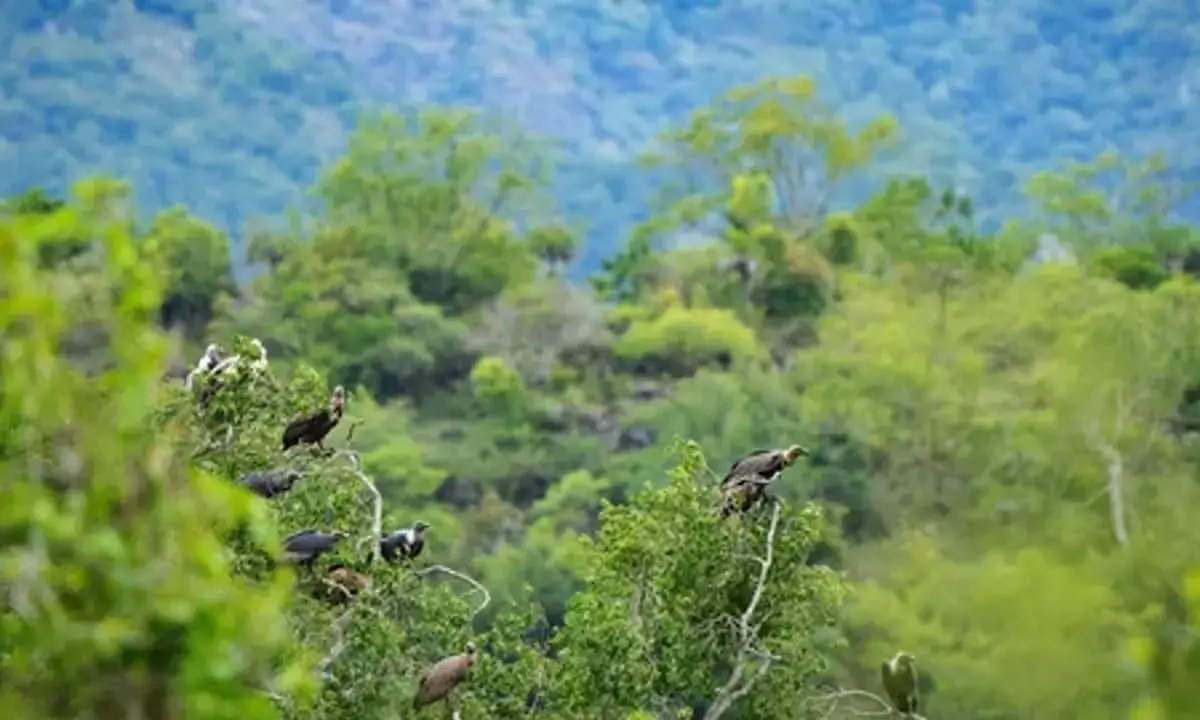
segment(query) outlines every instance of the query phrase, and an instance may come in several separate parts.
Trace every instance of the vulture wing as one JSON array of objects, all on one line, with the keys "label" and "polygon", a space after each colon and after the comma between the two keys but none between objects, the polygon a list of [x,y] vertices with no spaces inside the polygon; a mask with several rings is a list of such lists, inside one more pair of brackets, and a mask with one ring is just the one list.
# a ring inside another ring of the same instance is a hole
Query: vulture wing
[{"label": "vulture wing", "polygon": [[732,465],[722,482],[723,487],[743,483],[746,479],[760,476],[765,477],[770,477],[781,468],[780,453],[774,450],[756,450]]},{"label": "vulture wing", "polygon": [[285,428],[282,439],[283,445],[283,449],[287,449],[298,444],[305,435],[309,422],[309,418],[303,415],[297,415],[293,419]]}]

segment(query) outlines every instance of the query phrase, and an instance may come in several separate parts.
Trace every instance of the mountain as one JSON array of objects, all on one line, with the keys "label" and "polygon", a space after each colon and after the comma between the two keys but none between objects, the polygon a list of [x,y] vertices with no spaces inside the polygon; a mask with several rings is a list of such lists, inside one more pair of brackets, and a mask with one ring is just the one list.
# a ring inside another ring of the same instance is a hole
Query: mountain
[{"label": "mountain", "polygon": [[249,218],[274,215],[301,199],[321,163],[337,154],[360,109],[442,103],[479,105],[509,112],[532,130],[562,141],[564,164],[554,191],[565,210],[587,220],[592,231],[580,268],[592,268],[645,210],[645,180],[635,174],[633,155],[653,133],[733,85],[779,74],[806,72],[818,79],[826,100],[852,123],[891,110],[905,127],[906,146],[877,169],[880,175],[917,172],[971,191],[982,211],[1010,209],[1029,170],[1110,147],[1132,155],[1162,150],[1177,164],[1194,165],[1200,157],[1194,129],[1200,126],[1200,5],[1172,0],[1079,0],[1062,6],[1025,0],[739,0],[654,3],[560,0],[44,0],[0,17],[0,163],[10,168],[0,189],[11,194],[36,183],[57,189],[79,174],[102,171],[130,178],[148,208],[179,203],[237,233]]}]

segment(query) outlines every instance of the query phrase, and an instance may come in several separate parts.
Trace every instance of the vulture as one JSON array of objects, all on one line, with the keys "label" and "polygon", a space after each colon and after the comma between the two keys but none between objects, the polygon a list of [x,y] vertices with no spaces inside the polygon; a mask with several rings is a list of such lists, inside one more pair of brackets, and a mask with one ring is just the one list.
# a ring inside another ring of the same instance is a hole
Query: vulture
[{"label": "vulture", "polygon": [[917,686],[918,678],[915,663],[915,657],[905,652],[899,652],[892,658],[882,663],[881,669],[883,685],[888,696],[897,710],[904,715],[915,715],[918,710],[918,691]]},{"label": "vulture", "polygon": [[721,491],[724,498],[722,515],[727,516],[738,508],[744,512],[758,504],[766,495],[766,489],[779,475],[784,469],[791,466],[799,457],[808,455],[810,451],[799,445],[792,445],[784,450],[756,450],[732,465],[721,482]]},{"label": "vulture", "polygon": [[335,531],[328,533],[310,529],[305,529],[292,534],[285,539],[285,552],[289,561],[297,564],[311,567],[313,563],[320,555],[333,549],[347,534],[341,531]]},{"label": "vulture", "polygon": [[344,603],[356,596],[363,590],[371,587],[372,581],[369,575],[357,572],[340,564],[334,564],[326,575],[328,598],[335,603]]},{"label": "vulture", "polygon": [[304,477],[299,470],[285,468],[256,472],[250,472],[243,475],[239,479],[239,484],[258,495],[269,499],[282,494],[290,490],[296,482]]},{"label": "vulture", "polygon": [[457,685],[467,678],[470,669],[476,662],[476,650],[474,642],[467,642],[464,654],[452,656],[441,660],[425,670],[418,679],[416,693],[413,700],[413,709],[417,710],[442,700],[448,700],[450,695]]},{"label": "vulture", "polygon": [[315,444],[323,450],[323,440],[342,418],[345,402],[345,392],[343,386],[336,386],[331,398],[330,406],[308,415],[299,412],[286,427],[282,439],[284,451],[298,444]]},{"label": "vulture", "polygon": [[192,387],[196,376],[210,374],[222,362],[224,355],[224,351],[216,344],[209,344],[194,369],[188,373],[185,379],[185,386],[189,391]]},{"label": "vulture", "polygon": [[399,559],[413,560],[423,551],[424,542],[423,533],[431,527],[425,521],[417,521],[412,527],[395,531],[384,537],[380,543],[380,553],[387,562],[394,562]]}]

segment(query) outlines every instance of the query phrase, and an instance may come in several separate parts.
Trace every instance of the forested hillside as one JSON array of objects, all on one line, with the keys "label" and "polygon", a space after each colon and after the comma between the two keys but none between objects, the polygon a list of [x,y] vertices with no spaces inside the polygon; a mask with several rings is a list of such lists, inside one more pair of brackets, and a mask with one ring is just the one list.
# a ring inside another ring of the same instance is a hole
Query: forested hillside
[{"label": "forested hillside", "polygon": [[63,191],[69,181],[99,170],[133,179],[143,205],[154,210],[179,202],[240,238],[245,221],[256,216],[275,217],[313,182],[318,166],[340,153],[361,106],[413,109],[428,103],[477,105],[506,112],[537,134],[560,141],[560,167],[553,193],[566,217],[589,228],[579,267],[587,272],[618,248],[631,224],[645,218],[645,198],[661,179],[636,172],[634,158],[653,134],[735,84],[796,72],[810,73],[849,124],[863,123],[886,109],[901,119],[909,140],[832,200],[857,202],[895,173],[916,172],[970,193],[987,227],[1023,211],[1018,191],[1031,171],[1066,158],[1082,160],[1111,146],[1121,153],[1163,152],[1188,163],[1200,162],[1192,129],[1200,124],[1193,98],[1200,86],[1200,6],[1176,0],[1092,0],[1062,4],[1035,2],[834,0],[656,3],[559,0],[430,3],[377,0],[296,3],[273,0],[39,0],[0,17],[0,163],[10,170],[0,190],[14,193],[35,184]]},{"label": "forested hillside", "polygon": [[[661,198],[644,198],[647,220],[586,284],[563,279],[582,237],[548,210],[557,185],[537,142],[480,114],[431,105],[415,120],[387,113],[368,116],[310,189],[317,204],[248,239],[249,256],[264,269],[248,286],[234,284],[229,236],[181,205],[138,219],[134,185],[103,176],[76,183],[68,196],[31,188],[5,202],[0,234],[0,550],[0,699],[13,718],[410,718],[449,670],[421,674],[431,663],[475,647],[474,664],[449,700],[463,718],[787,720],[887,714],[880,664],[902,650],[916,657],[921,716],[953,719],[1196,718],[1200,592],[1200,230],[1172,212],[1191,195],[1161,156],[1101,154],[1084,163],[1047,166],[1027,183],[1025,219],[982,230],[970,194],[921,176],[899,177],[844,212],[824,201],[906,141],[905,128],[889,113],[846,124],[808,76],[787,76],[739,87],[698,107],[659,137],[649,171],[693,178]],[[803,446],[747,512],[719,513],[725,469],[754,450]],[[670,249],[661,242],[685,230],[700,240]],[[411,556],[417,522],[428,524],[421,555]]]}]

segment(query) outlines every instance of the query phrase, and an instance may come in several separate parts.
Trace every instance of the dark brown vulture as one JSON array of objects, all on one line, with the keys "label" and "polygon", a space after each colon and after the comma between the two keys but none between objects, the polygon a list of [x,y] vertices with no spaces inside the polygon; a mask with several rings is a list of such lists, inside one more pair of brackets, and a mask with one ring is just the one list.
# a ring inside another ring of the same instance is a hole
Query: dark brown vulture
[{"label": "dark brown vulture", "polygon": [[269,499],[289,491],[297,481],[304,477],[299,470],[284,468],[264,471],[246,473],[239,478],[239,484],[258,495]]},{"label": "dark brown vulture", "polygon": [[312,529],[305,529],[292,534],[285,539],[285,555],[290,562],[301,565],[310,567],[319,556],[331,550],[342,540],[347,537],[346,533],[337,530],[327,533]]},{"label": "dark brown vulture", "polygon": [[335,564],[329,570],[326,575],[327,598],[334,603],[344,603],[355,597],[363,590],[370,588],[372,583],[371,577],[365,574],[357,572],[340,564]]},{"label": "dark brown vulture", "polygon": [[892,703],[900,713],[907,716],[914,715],[918,712],[918,679],[915,657],[905,652],[899,652],[891,659],[882,663],[881,669],[883,686]]},{"label": "dark brown vulture", "polygon": [[413,700],[413,709],[418,710],[428,705],[444,700],[449,701],[452,692],[468,675],[476,660],[476,650],[474,642],[467,642],[464,654],[452,656],[441,660],[425,670],[418,679],[416,693]]},{"label": "dark brown vulture", "polygon": [[784,469],[794,464],[799,457],[808,455],[810,451],[799,445],[792,445],[785,450],[756,450],[733,464],[721,482],[721,491],[723,498],[722,516],[727,516],[736,510],[747,511],[759,503],[766,495],[766,489],[779,475]]},{"label": "dark brown vulture", "polygon": [[345,402],[345,392],[343,386],[337,386],[333,392],[329,406],[311,414],[297,413],[285,429],[282,439],[284,451],[298,444],[314,444],[323,450],[323,440],[342,418]]},{"label": "dark brown vulture", "polygon": [[412,527],[395,531],[384,537],[380,543],[380,553],[387,562],[394,562],[400,559],[413,560],[422,552],[424,544],[424,532],[430,528],[429,524],[423,521],[417,521]]}]

